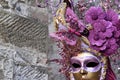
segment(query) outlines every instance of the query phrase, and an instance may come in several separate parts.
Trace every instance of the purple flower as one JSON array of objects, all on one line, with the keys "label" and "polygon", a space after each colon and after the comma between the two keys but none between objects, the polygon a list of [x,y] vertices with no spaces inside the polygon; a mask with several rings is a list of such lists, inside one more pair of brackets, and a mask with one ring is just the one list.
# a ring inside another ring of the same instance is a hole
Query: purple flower
[{"label": "purple flower", "polygon": [[66,21],[69,22],[73,22],[73,23],[77,21],[78,21],[78,17],[77,16],[73,11],[72,9],[68,7],[66,10],[66,15],[65,13],[66,19]]},{"label": "purple flower", "polygon": [[100,38],[102,39],[109,38],[113,36],[113,33],[116,28],[113,26],[112,27],[112,23],[104,20],[101,20],[101,21],[94,23],[93,27],[94,27],[95,32],[98,33]]},{"label": "purple flower", "polygon": [[75,45],[77,40],[77,33],[76,35],[74,31],[74,33],[69,29],[61,24],[59,24],[58,29],[58,31],[54,33],[51,33],[50,36],[52,38],[56,41],[59,41],[66,42],[66,44],[71,45]]},{"label": "purple flower", "polygon": [[104,20],[100,20],[96,22],[92,25],[94,29],[96,32],[101,32],[99,31],[105,32],[106,30],[106,28],[110,26],[110,28],[112,24],[111,23]]},{"label": "purple flower", "polygon": [[105,20],[108,21],[112,22],[114,26],[114,24],[118,21],[118,15],[114,10],[110,9],[106,12]]},{"label": "purple flower", "polygon": [[118,48],[118,44],[117,44],[115,39],[113,38],[107,41],[108,43],[106,45],[106,49],[102,52],[106,53],[104,55],[108,56],[115,53],[116,52]]},{"label": "purple flower", "polygon": [[85,16],[85,20],[89,23],[93,24],[94,23],[97,21],[105,18],[105,14],[101,7],[92,7],[86,11]]},{"label": "purple flower", "polygon": [[98,47],[103,45],[104,44],[106,40],[104,40],[100,39],[99,34],[97,33],[93,30],[91,30],[89,35],[88,38],[91,44],[91,45],[95,46],[99,46]]},{"label": "purple flower", "polygon": [[114,32],[116,32],[116,27],[112,25],[112,23],[108,21],[102,20],[100,21],[99,21],[95,23],[94,22],[93,28],[90,32],[89,37],[88,35],[89,42],[90,40],[91,48],[92,48],[103,53],[105,54],[103,55],[110,55],[114,53],[115,53],[115,52],[117,49],[118,48],[117,39],[114,38],[114,34],[115,36]]},{"label": "purple flower", "polygon": [[51,33],[50,36],[51,37],[55,40],[57,41],[66,42],[66,44],[71,45],[75,45],[77,40],[77,36],[71,33],[67,32],[58,32],[54,33]]},{"label": "purple flower", "polygon": [[53,40],[65,42],[66,44],[74,46],[72,45],[75,45],[78,37],[82,35],[80,33],[84,31],[85,27],[83,23],[79,20],[77,16],[72,9],[68,7],[66,10],[66,15],[65,13],[66,21],[69,25],[70,26],[64,26],[60,23],[58,27],[58,31],[55,33],[50,34],[51,37],[55,39]]},{"label": "purple flower", "polygon": [[103,53],[104,53],[105,56],[108,56],[115,53],[116,52],[118,48],[118,44],[117,44],[115,39],[113,38],[109,39],[103,44],[104,45],[99,47],[95,46],[91,46],[94,47],[92,48],[99,51]]},{"label": "purple flower", "polygon": [[66,11],[66,22],[69,23],[69,27],[70,27],[72,31],[75,31],[79,33],[84,31],[82,30],[86,29],[85,28],[84,24],[79,20],[77,16],[73,11],[72,9],[68,7]]},{"label": "purple flower", "polygon": [[[99,46],[97,45],[93,45],[91,44],[90,48],[91,46],[91,48],[103,53],[105,56],[108,56],[115,53],[116,52],[118,48],[118,44],[117,44],[115,39],[114,38],[103,40],[98,39],[100,40],[97,42],[98,41],[94,41],[96,44],[96,42],[103,45]],[[102,41],[104,42],[101,42]]]}]

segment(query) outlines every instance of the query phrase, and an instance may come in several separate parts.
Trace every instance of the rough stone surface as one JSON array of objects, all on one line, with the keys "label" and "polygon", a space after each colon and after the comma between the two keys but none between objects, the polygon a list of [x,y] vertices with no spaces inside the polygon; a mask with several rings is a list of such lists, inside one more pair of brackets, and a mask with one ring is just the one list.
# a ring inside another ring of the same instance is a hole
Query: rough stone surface
[{"label": "rough stone surface", "polygon": [[[0,80],[48,80],[47,70],[46,59],[46,55],[43,55],[43,53],[41,53],[36,50],[25,48],[21,48],[14,46],[10,44],[1,43],[0,41],[0,63],[1,61],[0,66]],[[40,59],[40,63],[39,61]]]},{"label": "rough stone surface", "polygon": [[48,32],[48,25],[47,27],[48,21],[48,14],[45,8],[40,9],[36,7],[31,2],[30,4],[31,0],[0,0],[0,23],[0,80],[48,80],[48,78],[47,63],[46,65],[47,60],[48,46],[47,48]]},{"label": "rough stone surface", "polygon": [[1,9],[0,14],[0,32],[5,42],[8,42],[20,47],[31,47],[35,49],[39,49],[41,52],[45,52],[46,54],[47,48],[47,40],[48,34],[47,23],[43,24],[43,23],[31,20],[15,15],[10,14],[6,12],[3,12]]},{"label": "rough stone surface", "polygon": [[47,21],[48,23],[48,17],[45,16],[48,16],[48,12],[47,8],[38,8],[36,4],[35,0],[0,0],[0,7],[9,12],[15,14],[22,16],[27,18],[32,19],[46,23]]}]

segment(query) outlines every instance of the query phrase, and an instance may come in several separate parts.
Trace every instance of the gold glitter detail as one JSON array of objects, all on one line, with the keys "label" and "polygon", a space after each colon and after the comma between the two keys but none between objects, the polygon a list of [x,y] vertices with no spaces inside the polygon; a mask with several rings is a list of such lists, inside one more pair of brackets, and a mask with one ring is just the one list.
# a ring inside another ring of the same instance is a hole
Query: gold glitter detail
[{"label": "gold glitter detail", "polygon": [[67,6],[66,3],[61,3],[56,13],[56,15],[53,19],[56,29],[57,31],[58,29],[59,23],[60,23],[65,26],[67,26],[67,25],[64,15],[65,15],[66,7]]},{"label": "gold glitter detail", "polygon": [[81,37],[82,41],[89,46],[90,46],[90,42],[89,41],[86,37],[82,36]]}]

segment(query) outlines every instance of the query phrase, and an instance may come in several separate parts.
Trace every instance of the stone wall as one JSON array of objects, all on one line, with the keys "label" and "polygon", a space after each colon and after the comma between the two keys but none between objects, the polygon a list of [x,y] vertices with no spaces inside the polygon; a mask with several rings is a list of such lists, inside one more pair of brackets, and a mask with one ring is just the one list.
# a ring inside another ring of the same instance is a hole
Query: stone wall
[{"label": "stone wall", "polygon": [[46,63],[47,61],[48,45],[47,47],[48,41],[48,13],[46,8],[40,8],[36,7],[35,2],[34,0],[0,0],[0,80],[48,80],[48,72],[47,70],[48,68]]}]

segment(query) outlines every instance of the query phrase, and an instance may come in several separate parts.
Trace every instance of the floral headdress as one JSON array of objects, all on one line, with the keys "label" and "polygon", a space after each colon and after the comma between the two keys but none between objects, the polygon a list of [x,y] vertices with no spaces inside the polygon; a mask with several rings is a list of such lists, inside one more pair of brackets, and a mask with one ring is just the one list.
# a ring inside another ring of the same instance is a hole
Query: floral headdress
[{"label": "floral headdress", "polygon": [[[60,4],[59,8],[58,9],[54,18],[55,25],[56,29],[56,32],[55,33],[51,33],[50,36],[55,40],[61,44],[57,45],[62,49],[62,53],[61,51],[60,54],[62,57],[62,59],[58,60],[54,60],[56,61],[63,65],[62,69],[60,71],[64,73],[67,76],[69,76],[70,59],[71,57],[76,55],[79,54],[80,51],[84,50],[81,45],[83,41],[90,48],[95,51],[93,52],[99,53],[103,53],[101,54],[107,57],[112,55],[116,53],[117,54],[118,49],[120,46],[120,21],[118,13],[114,10],[110,8],[109,1],[105,3],[101,2],[102,3],[98,6],[93,6],[89,8],[83,6],[86,5],[79,2],[81,4],[78,4],[79,8],[77,8],[80,12],[78,13],[80,13],[77,17],[77,13],[75,10],[76,8],[73,7],[71,0],[64,0],[64,2]],[[93,0],[89,0],[91,1]]]}]

